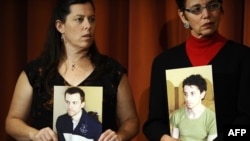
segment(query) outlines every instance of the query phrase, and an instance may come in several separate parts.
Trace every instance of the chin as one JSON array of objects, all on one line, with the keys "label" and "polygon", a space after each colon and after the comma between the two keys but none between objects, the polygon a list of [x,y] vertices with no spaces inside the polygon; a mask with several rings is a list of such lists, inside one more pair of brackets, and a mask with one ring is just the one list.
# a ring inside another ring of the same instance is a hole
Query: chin
[{"label": "chin", "polygon": [[68,115],[72,117],[74,114],[75,113],[68,113]]},{"label": "chin", "polygon": [[84,42],[86,43],[82,43],[80,46],[83,48],[88,48],[94,43],[92,42]]},{"label": "chin", "polygon": [[187,110],[188,109],[192,109],[192,106],[190,105],[186,105]]},{"label": "chin", "polygon": [[200,37],[201,38],[211,37],[214,33],[209,33],[211,34],[201,34]]},{"label": "chin", "polygon": [[201,34],[205,37],[208,37],[214,35],[216,32],[216,30],[208,30],[206,31],[205,31]]}]

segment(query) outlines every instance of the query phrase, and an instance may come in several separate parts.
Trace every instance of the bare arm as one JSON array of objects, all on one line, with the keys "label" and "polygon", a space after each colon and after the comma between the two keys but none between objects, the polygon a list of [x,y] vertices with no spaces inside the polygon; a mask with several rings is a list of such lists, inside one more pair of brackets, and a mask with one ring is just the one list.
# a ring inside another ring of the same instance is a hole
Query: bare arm
[{"label": "bare arm", "polygon": [[119,122],[121,125],[118,131],[118,135],[121,136],[122,140],[130,140],[135,136],[136,136],[139,130],[139,121],[137,115],[136,109],[133,97],[131,88],[130,87],[128,79],[126,75],[123,76],[118,88],[118,92],[117,101],[118,101],[117,106],[117,114]]},{"label": "bare arm", "polygon": [[35,140],[40,138],[44,138],[44,140],[54,139],[52,141],[56,141],[56,134],[49,128],[45,128],[41,130],[40,131],[30,126],[26,123],[30,110],[31,103],[33,94],[33,91],[31,86],[25,73],[26,72],[22,72],[19,77],[16,84],[13,96],[10,107],[9,112],[6,118],[5,128],[6,128],[7,133],[17,140],[22,141],[26,141]]},{"label": "bare arm", "polygon": [[139,122],[133,97],[131,88],[130,87],[128,79],[126,75],[123,75],[123,76],[118,87],[117,102],[117,116],[120,126],[118,131],[116,134],[114,131],[110,130],[105,131],[100,138],[99,141],[107,140],[118,141],[126,141],[130,140],[138,134],[139,128]]}]

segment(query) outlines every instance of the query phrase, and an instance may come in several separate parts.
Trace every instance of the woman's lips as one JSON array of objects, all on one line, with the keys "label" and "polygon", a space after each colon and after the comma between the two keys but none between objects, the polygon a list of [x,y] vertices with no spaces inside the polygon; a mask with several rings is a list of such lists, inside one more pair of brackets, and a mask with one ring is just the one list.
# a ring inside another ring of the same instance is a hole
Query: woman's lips
[{"label": "woman's lips", "polygon": [[209,28],[213,26],[213,23],[211,22],[207,23],[206,23],[201,26],[204,28]]}]

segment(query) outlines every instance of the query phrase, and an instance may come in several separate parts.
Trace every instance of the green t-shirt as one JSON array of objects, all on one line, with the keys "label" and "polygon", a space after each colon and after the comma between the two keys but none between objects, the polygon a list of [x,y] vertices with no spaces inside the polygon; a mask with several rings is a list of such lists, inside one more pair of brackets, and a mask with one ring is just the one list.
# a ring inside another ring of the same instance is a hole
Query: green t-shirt
[{"label": "green t-shirt", "polygon": [[209,134],[210,135],[217,134],[216,120],[215,113],[211,110],[207,108],[206,108],[199,118],[195,119],[189,119],[186,114],[185,111],[185,107],[183,107],[173,112],[171,117],[170,120],[171,126],[172,126],[179,129],[179,139],[182,141],[206,141]]}]

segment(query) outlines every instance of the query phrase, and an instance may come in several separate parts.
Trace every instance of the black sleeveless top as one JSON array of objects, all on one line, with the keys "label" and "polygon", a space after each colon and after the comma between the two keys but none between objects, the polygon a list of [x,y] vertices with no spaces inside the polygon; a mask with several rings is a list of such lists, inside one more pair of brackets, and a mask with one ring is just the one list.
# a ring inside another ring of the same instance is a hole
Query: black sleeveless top
[{"label": "black sleeveless top", "polygon": [[[104,62],[104,69],[100,70],[95,69],[88,77],[88,78],[82,81],[78,86],[103,86],[103,113],[102,126],[103,132],[107,129],[111,129],[117,132],[118,128],[116,118],[116,112],[117,94],[118,86],[123,74],[127,72],[125,68],[115,60],[111,58],[106,58]],[[36,128],[39,129],[46,127],[53,127],[53,88],[55,85],[60,86],[68,85],[67,84],[63,77],[57,72],[49,81],[49,87],[52,92],[48,92],[45,88],[40,73],[41,64],[39,60],[34,60],[29,63],[25,66],[24,70],[28,78],[29,82],[33,88],[33,96],[31,110],[31,125]]]}]

